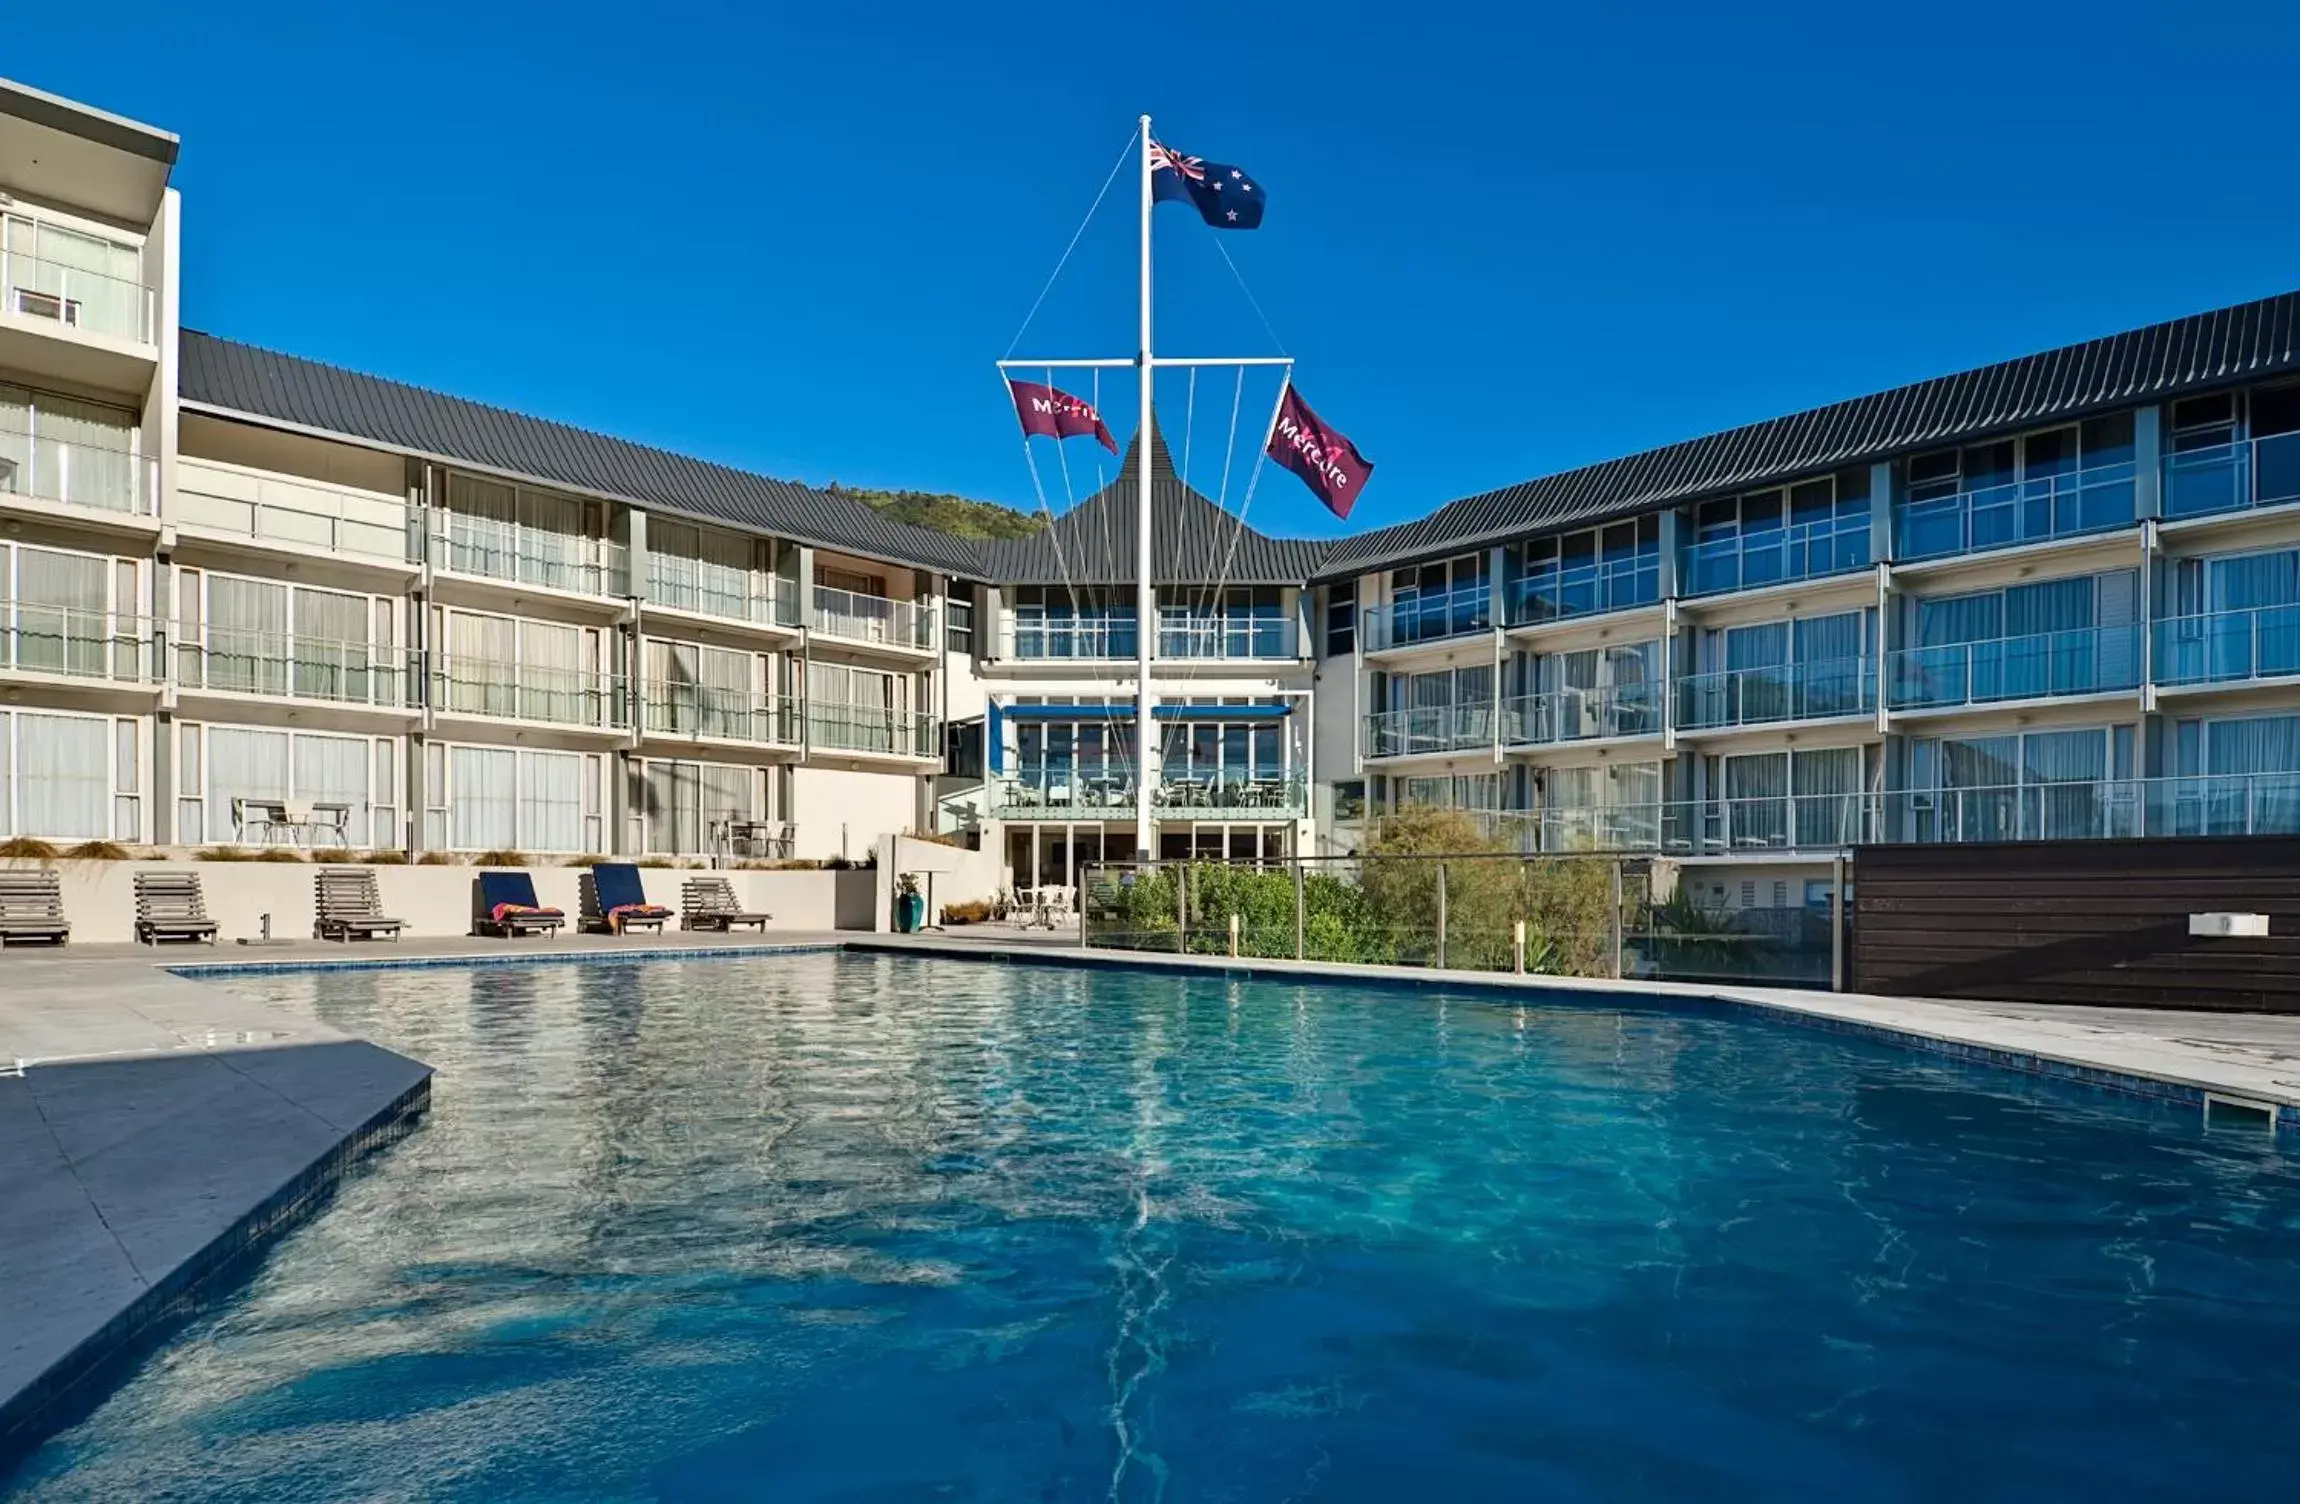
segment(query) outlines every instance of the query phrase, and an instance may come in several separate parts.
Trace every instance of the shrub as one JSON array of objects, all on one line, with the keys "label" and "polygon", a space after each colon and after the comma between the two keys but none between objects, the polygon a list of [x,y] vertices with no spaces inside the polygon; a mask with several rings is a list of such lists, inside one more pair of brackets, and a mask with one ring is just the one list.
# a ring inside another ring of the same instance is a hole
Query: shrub
[{"label": "shrub", "polygon": [[89,840],[76,845],[63,852],[64,859],[82,861],[122,861],[131,859],[131,854],[127,848],[107,840]]},{"label": "shrub", "polygon": [[253,859],[264,862],[301,864],[307,859],[302,852],[293,848],[286,847],[266,846],[258,850]]},{"label": "shrub", "polygon": [[666,857],[654,856],[633,859],[632,865],[646,869],[669,869],[681,865]]},{"label": "shrub", "polygon": [[516,868],[531,865],[528,856],[518,850],[505,848],[481,852],[470,859],[473,864],[488,867]]},{"label": "shrub", "polygon": [[54,861],[59,854],[57,848],[50,843],[35,837],[17,836],[0,842],[0,859],[28,860],[46,863]]},{"label": "shrub", "polygon": [[621,859],[611,855],[595,853],[590,853],[567,858],[562,862],[563,866],[571,868],[589,868],[605,863],[611,863]]},{"label": "shrub", "polygon": [[946,925],[963,925],[987,922],[992,916],[992,904],[986,900],[976,900],[942,905],[941,922]]},{"label": "shrub", "polygon": [[358,861],[358,854],[347,848],[325,848],[312,851],[309,859],[316,863],[335,865],[349,864]]},{"label": "shrub", "polygon": [[444,851],[433,850],[422,853],[418,860],[418,865],[431,866],[456,865],[456,856]]},{"label": "shrub", "polygon": [[217,845],[198,849],[193,854],[193,860],[209,862],[249,862],[257,859],[255,851],[250,848],[235,846]]},{"label": "shrub", "polygon": [[405,852],[397,849],[378,849],[367,852],[360,860],[369,865],[389,865],[393,866],[406,865],[408,860]]}]

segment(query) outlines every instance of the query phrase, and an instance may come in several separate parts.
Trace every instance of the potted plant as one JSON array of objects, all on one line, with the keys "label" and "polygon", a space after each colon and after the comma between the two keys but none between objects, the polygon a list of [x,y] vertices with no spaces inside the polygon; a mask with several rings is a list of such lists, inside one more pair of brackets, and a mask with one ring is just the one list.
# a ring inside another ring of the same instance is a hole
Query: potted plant
[{"label": "potted plant", "polygon": [[908,873],[898,874],[895,910],[896,927],[900,933],[917,933],[924,925],[925,900],[919,889],[916,877]]}]

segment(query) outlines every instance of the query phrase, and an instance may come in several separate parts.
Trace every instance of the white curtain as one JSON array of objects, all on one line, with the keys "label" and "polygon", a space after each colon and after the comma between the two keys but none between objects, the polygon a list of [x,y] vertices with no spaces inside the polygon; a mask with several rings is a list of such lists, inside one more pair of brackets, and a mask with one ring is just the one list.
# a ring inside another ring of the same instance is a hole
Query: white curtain
[{"label": "white curtain", "polygon": [[273,582],[212,575],[208,576],[206,681],[209,687],[276,694],[287,692],[289,664],[289,593],[287,587]]},{"label": "white curtain", "polygon": [[2300,773],[2300,714],[2215,719],[2206,723],[2207,769],[2212,774]]},{"label": "white curtain", "polygon": [[206,732],[207,802],[211,823],[220,834],[233,820],[233,799],[283,800],[294,796],[290,737],[287,732],[230,726],[210,726]]},{"label": "white curtain", "polygon": [[520,752],[518,773],[518,843],[522,849],[541,852],[573,852],[583,850],[582,757],[572,753]]},{"label": "white curtain", "polygon": [[341,803],[350,806],[345,828],[347,841],[369,825],[369,746],[367,738],[302,734],[293,738],[292,765],[295,798],[312,802]]},{"label": "white curtain", "polygon": [[517,492],[510,486],[462,475],[450,475],[448,483],[450,567],[463,572],[516,578]]},{"label": "white curtain", "polygon": [[110,723],[109,719],[16,712],[14,763],[18,833],[57,839],[85,840],[108,837],[112,821]]},{"label": "white curtain", "polygon": [[145,295],[141,283],[141,252],[136,246],[41,222],[11,216],[7,224],[8,247],[22,258],[13,267],[10,280],[17,286],[63,298],[74,304],[73,319],[78,327],[136,341],[145,338],[143,318]]},{"label": "white curtain", "polygon": [[457,745],[449,748],[449,785],[443,796],[450,812],[450,846],[468,851],[515,848],[517,839],[519,753],[512,750]]},{"label": "white curtain", "polygon": [[294,656],[295,694],[325,699],[357,701],[368,699],[370,601],[364,596],[312,589],[297,589],[294,594],[295,637]]},{"label": "white curtain", "polygon": [[101,557],[24,546],[16,551],[16,577],[13,595],[13,660],[18,667],[49,672],[101,675],[106,654],[109,560]]},{"label": "white curtain", "polygon": [[137,509],[137,462],[133,453],[133,418],[111,407],[40,393],[34,403],[33,463],[41,492],[58,500],[117,511]]}]

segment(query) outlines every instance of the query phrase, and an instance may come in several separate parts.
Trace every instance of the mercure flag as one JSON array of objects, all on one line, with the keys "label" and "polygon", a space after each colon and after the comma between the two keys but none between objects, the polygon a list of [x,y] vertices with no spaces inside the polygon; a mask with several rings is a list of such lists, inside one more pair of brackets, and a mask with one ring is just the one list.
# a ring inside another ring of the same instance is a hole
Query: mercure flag
[{"label": "mercure flag", "polygon": [[1149,145],[1153,201],[1182,201],[1196,208],[1206,223],[1218,229],[1250,230],[1258,227],[1262,219],[1264,194],[1259,184],[1238,167],[1189,156],[1152,141]]},{"label": "mercure flag", "polygon": [[1009,379],[1008,384],[1024,434],[1060,438],[1090,434],[1114,455],[1118,452],[1118,446],[1095,408],[1084,400],[1045,384]]},{"label": "mercure flag", "polygon": [[1301,478],[1331,512],[1346,521],[1373,467],[1344,435],[1322,422],[1290,384],[1285,391],[1266,452]]}]

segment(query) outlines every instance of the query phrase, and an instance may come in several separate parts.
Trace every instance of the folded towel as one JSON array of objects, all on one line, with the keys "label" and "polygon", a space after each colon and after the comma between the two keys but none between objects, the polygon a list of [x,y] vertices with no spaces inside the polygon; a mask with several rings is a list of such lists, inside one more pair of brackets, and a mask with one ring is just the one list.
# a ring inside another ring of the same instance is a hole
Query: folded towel
[{"label": "folded towel", "polygon": [[509,918],[527,916],[563,917],[562,911],[554,908],[511,903],[500,903],[493,906],[490,912],[492,921],[500,924]]},{"label": "folded towel", "polygon": [[668,919],[672,912],[664,907],[650,903],[621,904],[610,908],[605,916],[613,933],[621,933],[626,921],[630,919]]}]

